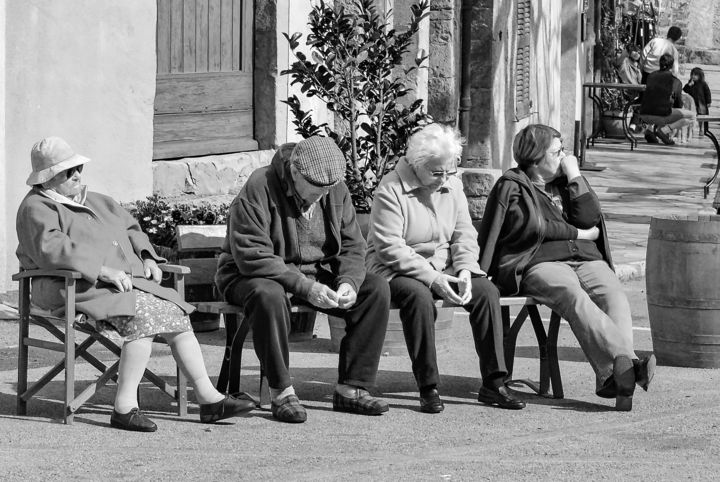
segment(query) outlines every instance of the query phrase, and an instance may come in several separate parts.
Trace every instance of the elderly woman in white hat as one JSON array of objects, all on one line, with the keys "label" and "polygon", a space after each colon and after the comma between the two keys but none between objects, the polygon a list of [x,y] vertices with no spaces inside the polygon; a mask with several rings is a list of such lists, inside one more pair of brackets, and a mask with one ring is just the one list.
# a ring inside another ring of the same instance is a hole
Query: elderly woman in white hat
[{"label": "elderly woman in white hat", "polygon": [[[97,322],[100,329],[113,329],[123,340],[118,376],[118,387],[111,420],[112,427],[126,430],[148,432],[156,431],[157,427],[138,407],[137,390],[150,356],[154,335],[162,334],[170,346],[174,357],[193,387],[200,406],[200,421],[207,423],[247,413],[254,407],[252,402],[223,395],[214,388],[207,374],[199,344],[193,333],[187,314],[193,310],[174,290],[160,286],[161,274],[158,264],[167,261],[158,256],[135,220],[115,201],[107,196],[89,191],[81,182],[81,172],[89,159],[75,153],[65,141],[57,137],[49,137],[35,144],[31,150],[32,171],[26,183],[33,187],[19,206],[16,226],[19,242],[16,253],[22,269],[71,269],[83,274],[77,285],[77,310]],[[33,303],[44,309],[62,310],[64,303],[61,281],[50,278],[34,278],[33,283]]]}]

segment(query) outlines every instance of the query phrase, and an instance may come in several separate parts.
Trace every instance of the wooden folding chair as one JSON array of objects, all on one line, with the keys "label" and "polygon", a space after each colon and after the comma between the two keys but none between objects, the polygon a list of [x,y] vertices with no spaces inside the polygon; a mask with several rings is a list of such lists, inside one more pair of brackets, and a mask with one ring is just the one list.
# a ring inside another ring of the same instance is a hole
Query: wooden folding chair
[{"label": "wooden folding chair", "polygon": [[[99,333],[84,314],[76,312],[75,302],[76,292],[76,281],[82,277],[80,273],[68,270],[24,270],[12,276],[12,279],[19,282],[19,334],[17,400],[17,415],[27,414],[27,402],[61,372],[65,370],[64,395],[64,423],[71,424],[76,411],[110,380],[117,381],[118,361],[108,367],[88,351],[95,343],[103,346],[119,357],[122,349],[115,342]],[[64,279],[66,297],[65,312],[62,317],[53,316],[50,312],[31,306],[31,281],[32,277],[55,277]],[[28,387],[28,356],[30,347],[64,353],[64,357],[36,382]],[[187,415],[187,382],[181,371],[177,369],[177,387],[172,386],[147,368],[143,376],[158,387],[177,402],[179,416]],[[79,394],[75,396],[75,361],[79,356],[102,372],[96,381],[87,387]],[[184,283],[183,276],[189,272],[188,268],[180,266],[163,264],[159,266],[164,272],[173,274],[175,288],[184,299]],[[41,327],[58,339],[60,343],[30,337],[30,325]],[[88,336],[82,342],[76,338],[77,331]],[[165,341],[158,337],[155,341]]]}]

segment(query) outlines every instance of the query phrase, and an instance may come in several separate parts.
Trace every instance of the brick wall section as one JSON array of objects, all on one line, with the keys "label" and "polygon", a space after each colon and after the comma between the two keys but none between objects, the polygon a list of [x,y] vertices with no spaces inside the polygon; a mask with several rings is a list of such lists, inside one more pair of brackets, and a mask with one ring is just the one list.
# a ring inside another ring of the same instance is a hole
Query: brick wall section
[{"label": "brick wall section", "polygon": [[230,194],[237,194],[253,171],[270,163],[274,154],[274,150],[257,151],[183,159],[172,161],[157,161],[153,163],[153,193],[163,197],[175,197],[185,195],[208,196]]}]

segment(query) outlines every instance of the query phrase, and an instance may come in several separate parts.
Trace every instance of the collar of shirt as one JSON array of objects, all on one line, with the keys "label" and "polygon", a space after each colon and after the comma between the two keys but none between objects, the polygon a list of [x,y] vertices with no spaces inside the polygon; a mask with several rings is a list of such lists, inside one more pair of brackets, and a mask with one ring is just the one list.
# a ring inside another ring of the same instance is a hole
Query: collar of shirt
[{"label": "collar of shirt", "polygon": [[[412,166],[408,162],[404,156],[398,162],[396,168],[395,168],[403,188],[406,193],[407,193],[426,188],[421,183]],[[439,191],[447,192],[451,187],[448,177],[446,180],[440,188]]]},{"label": "collar of shirt", "polygon": [[92,209],[84,205],[87,197],[87,186],[82,186],[80,193],[72,198],[69,198],[58,193],[52,190],[41,188],[35,188],[38,193],[61,204],[83,209],[89,211],[97,217]]}]

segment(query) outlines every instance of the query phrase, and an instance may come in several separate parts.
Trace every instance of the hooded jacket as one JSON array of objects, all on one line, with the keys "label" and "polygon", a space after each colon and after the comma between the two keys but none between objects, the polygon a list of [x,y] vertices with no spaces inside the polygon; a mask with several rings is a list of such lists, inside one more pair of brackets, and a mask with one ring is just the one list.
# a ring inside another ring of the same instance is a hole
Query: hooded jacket
[{"label": "hooded jacket", "polygon": [[[278,282],[291,294],[307,298],[314,281],[300,272],[301,255],[296,224],[296,219],[302,215],[296,201],[288,167],[295,143],[286,143],[278,149],[270,165],[254,171],[229,208],[227,232],[219,259],[215,282],[223,296],[234,282],[242,278],[264,278]],[[349,283],[357,292],[364,280],[366,272],[364,263],[366,244],[359,227],[349,191],[344,183],[340,182],[332,187],[318,202],[329,224],[331,237],[327,246],[331,254],[320,261],[322,268],[336,275],[336,287],[343,283]]]},{"label": "hooded jacket", "polygon": [[[159,285],[153,281],[145,279],[141,256],[149,257],[160,263],[166,262],[164,258],[159,257],[136,221],[126,210],[110,197],[94,192],[87,192],[84,204],[58,202],[45,195],[38,188],[33,188],[24,198],[18,210],[16,225],[19,243],[16,253],[22,269],[65,269],[81,272],[82,278],[76,284],[76,310],[96,320],[103,320],[115,316],[135,316],[135,292],[120,292],[114,285],[100,281],[98,277],[102,266],[118,269],[132,275],[133,287],[174,303],[188,313],[193,311],[194,307],[184,302],[176,291]],[[39,277],[33,278],[32,303],[42,308],[51,310],[57,315],[63,313],[65,303],[64,280],[55,278]]]},{"label": "hooded jacket", "polygon": [[[525,269],[544,240],[546,229],[546,224],[542,214],[534,187],[528,176],[517,167],[505,172],[490,192],[483,217],[479,227],[479,244],[481,249],[480,266],[493,280],[504,296],[518,295],[520,289],[520,285]],[[599,200],[583,176],[569,183],[566,177],[562,176],[553,182],[561,193],[564,216],[569,223],[581,229],[588,229],[597,224],[601,234],[595,242],[604,260],[612,267],[612,262],[604,220],[600,212]],[[578,190],[571,185],[576,182],[581,184]],[[599,213],[599,224],[595,222],[597,218],[593,213]]]}]

